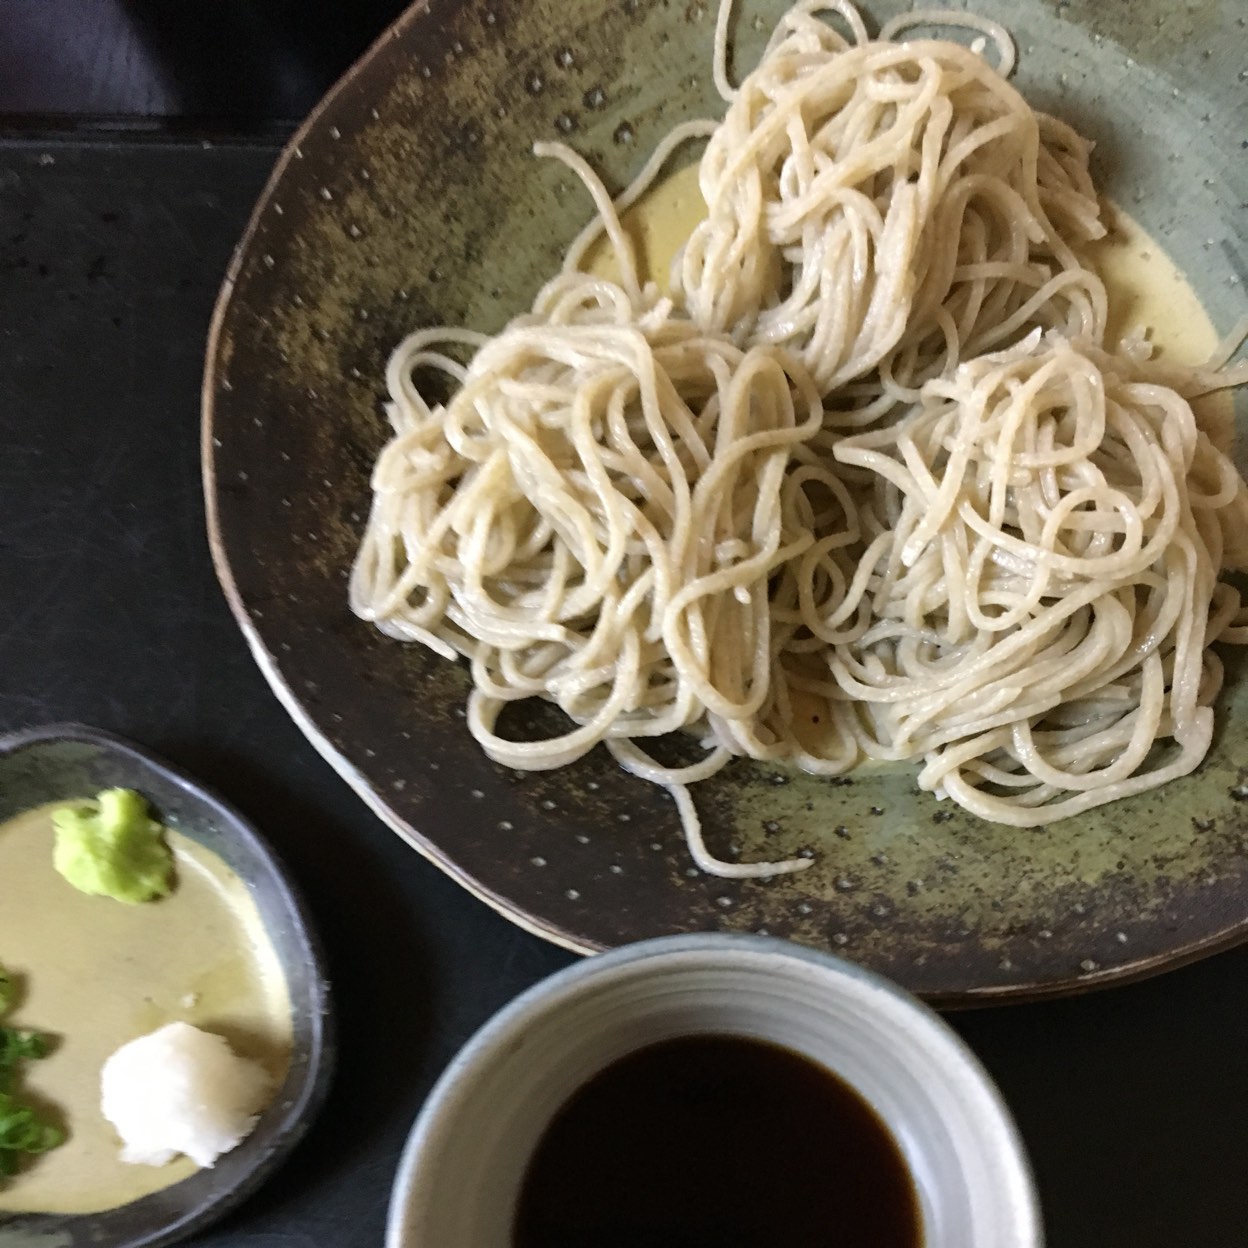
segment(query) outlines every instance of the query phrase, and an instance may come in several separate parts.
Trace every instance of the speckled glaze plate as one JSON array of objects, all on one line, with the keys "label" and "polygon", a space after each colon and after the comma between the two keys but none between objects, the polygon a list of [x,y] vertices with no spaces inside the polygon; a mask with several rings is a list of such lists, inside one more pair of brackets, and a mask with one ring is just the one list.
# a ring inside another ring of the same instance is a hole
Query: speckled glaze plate
[{"label": "speckled glaze plate", "polygon": [[335,1044],[330,990],[317,941],[301,901],[269,847],[244,817],[199,783],[134,744],[101,730],[75,724],[58,724],[0,736],[0,823],[39,806],[93,795],[103,788],[119,786],[137,789],[146,796],[165,823],[219,855],[249,889],[282,968],[292,1005],[292,1044],[290,1064],[284,1082],[243,1142],[209,1168],[118,1208],[90,1214],[0,1213],[0,1248],[157,1248],[175,1243],[215,1222],[261,1186],[303,1137],[326,1097],[334,1064]]},{"label": "speckled glaze plate", "polygon": [[[204,465],[211,538],[222,583],[262,670],[310,739],[385,821],[475,894],[526,927],[572,949],[590,951],[664,933],[710,929],[761,930],[846,954],[944,1005],[1075,992],[1151,973],[1239,940],[1248,932],[1248,688],[1239,656],[1231,655],[1216,745],[1198,775],[1051,828],[1022,831],[989,825],[917,792],[911,769],[878,770],[833,783],[742,761],[696,791],[713,849],[755,858],[813,849],[817,866],[770,882],[724,882],[692,871],[672,805],[662,792],[622,774],[601,750],[569,770],[518,775],[487,761],[462,720],[468,673],[418,648],[387,639],[348,613],[345,581],[367,509],[369,468],[384,439],[382,369],[390,348],[413,327],[442,322],[495,330],[527,304],[591,208],[565,169],[529,155],[534,138],[566,138],[620,187],[674,122],[720,110],[709,76],[714,7],[699,0],[437,0],[411,9],[317,109],[280,160],[232,264],[213,322],[204,392]],[[1244,7],[1219,0],[1109,5],[1092,0],[981,0],[979,8],[1009,25],[1021,50],[1017,84],[1033,101],[1098,139],[1098,181],[1168,247],[1223,330],[1243,311],[1243,205],[1248,199],[1248,100],[1240,78]],[[782,5],[748,0],[735,22],[738,64],[751,65]],[[869,5],[877,23],[899,6]]]}]

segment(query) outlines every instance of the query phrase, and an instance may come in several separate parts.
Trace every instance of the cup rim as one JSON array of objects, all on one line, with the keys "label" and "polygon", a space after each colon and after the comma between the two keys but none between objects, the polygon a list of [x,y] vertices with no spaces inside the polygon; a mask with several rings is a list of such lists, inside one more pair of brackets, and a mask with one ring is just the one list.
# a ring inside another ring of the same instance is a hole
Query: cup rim
[{"label": "cup rim", "polygon": [[467,1092],[466,1077],[498,1056],[523,1033],[531,1021],[556,1011],[594,980],[631,965],[686,954],[717,954],[732,958],[739,954],[767,955],[805,964],[883,994],[899,1005],[921,1026],[925,1050],[928,1040],[968,1076],[985,1098],[993,1127],[1007,1147],[1000,1160],[1016,1175],[1016,1193],[1022,1200],[1017,1212],[1025,1234],[1018,1248],[1042,1248],[1044,1237],[1034,1174],[1017,1125],[996,1082],[961,1036],[931,1007],[893,981],[854,962],[831,953],[770,936],[730,932],[707,932],[658,937],[632,943],[580,960],[538,981],[490,1016],[459,1049],[433,1085],[413,1123],[399,1160],[387,1214],[385,1248],[413,1248],[403,1231],[420,1174],[418,1160],[432,1139],[453,1120],[457,1098]]}]

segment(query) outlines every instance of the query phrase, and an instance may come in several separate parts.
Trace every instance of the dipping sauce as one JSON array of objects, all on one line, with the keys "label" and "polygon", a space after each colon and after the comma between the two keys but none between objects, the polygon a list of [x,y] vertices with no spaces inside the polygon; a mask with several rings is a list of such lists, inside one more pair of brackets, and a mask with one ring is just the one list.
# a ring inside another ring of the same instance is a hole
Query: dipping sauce
[{"label": "dipping sauce", "polygon": [[513,1248],[920,1248],[923,1238],[916,1190],[898,1146],[876,1113],[853,1088],[821,1065],[777,1045],[738,1036],[694,1036],[661,1042],[623,1057],[590,1080],[559,1110],[539,1143],[523,1181],[513,1232]]},{"label": "dipping sauce", "polygon": [[290,999],[282,969],[247,887],[220,857],[173,829],[167,832],[178,882],[169,897],[136,905],[79,892],[54,871],[51,807],[33,810],[0,825],[0,962],[23,982],[23,996],[8,1023],[54,1036],[54,1051],[24,1071],[23,1089],[68,1129],[67,1142],[34,1159],[29,1169],[0,1185],[0,1221],[5,1212],[90,1213],[120,1206],[190,1176],[197,1168],[185,1157],[158,1167],[122,1163],[118,1138],[100,1110],[100,1070],[107,1057],[124,1043],[177,1019],[223,1035],[238,1054],[261,1063],[278,1087],[289,1065],[292,1030]]}]

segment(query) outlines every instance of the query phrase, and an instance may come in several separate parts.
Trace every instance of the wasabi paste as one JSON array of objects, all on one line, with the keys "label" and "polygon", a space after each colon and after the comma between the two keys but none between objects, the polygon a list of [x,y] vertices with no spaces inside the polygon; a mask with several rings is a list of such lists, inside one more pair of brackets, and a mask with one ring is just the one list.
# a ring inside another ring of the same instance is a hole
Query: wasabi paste
[{"label": "wasabi paste", "polygon": [[164,838],[164,827],[150,815],[145,799],[132,789],[117,788],[101,791],[95,801],[78,802],[55,809],[51,815],[55,830],[54,867],[70,884],[87,894],[107,896],[129,904],[143,903],[169,894],[173,881],[173,858]]}]

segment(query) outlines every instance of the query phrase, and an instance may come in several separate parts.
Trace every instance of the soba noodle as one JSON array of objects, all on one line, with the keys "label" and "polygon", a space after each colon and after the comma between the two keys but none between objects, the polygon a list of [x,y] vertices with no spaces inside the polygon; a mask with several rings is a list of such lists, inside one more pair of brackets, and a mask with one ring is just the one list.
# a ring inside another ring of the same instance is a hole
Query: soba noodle
[{"label": "soba noodle", "polygon": [[[771,342],[796,351],[825,393],[864,378],[840,423],[860,426],[917,397],[917,386],[965,359],[1016,341],[1037,326],[1100,342],[1106,321],[1105,291],[1098,277],[1080,263],[1071,246],[1104,235],[1087,167],[1090,146],[1063,123],[1036,113],[982,55],[946,40],[870,41],[850,4],[803,0],[783,18],[761,62],[737,90],[701,161],[699,182],[709,215],[694,231],[674,272],[674,285],[696,323],[742,342]],[[945,24],[981,26],[994,38],[1003,65],[1013,63],[1012,45],[1002,28],[962,14],[944,14]],[[842,14],[851,28],[849,39],[818,18],[822,10]],[[926,12],[907,16],[903,25],[942,19]]]},{"label": "soba noodle", "polygon": [[[907,14],[871,42],[851,5],[801,2],[784,18],[760,64],[735,91],[727,81],[727,0],[716,27],[715,78],[730,102],[724,122],[679,126],[614,204],[582,158],[560,145],[538,146],[581,176],[599,208],[531,309],[491,339],[464,330],[419,330],[398,347],[386,372],[393,436],[375,465],[373,511],[351,576],[351,608],[387,633],[471,663],[470,730],[493,760],[522,770],[561,767],[603,743],[626,769],[672,792],[696,864],[718,875],[751,876],[798,870],[811,862],[723,863],[706,849],[689,787],[739,756],[789,762],[816,774],[839,775],[866,758],[920,761],[919,785],[989,819],[1026,827],[1070,815],[1191,771],[1207,753],[1221,668],[1208,643],[1248,640],[1236,592],[1219,580],[1226,548],[1244,549],[1248,496],[1232,464],[1197,428],[1188,399],[1244,371],[1162,369],[1139,341],[1108,353],[1104,288],[1073,247],[1101,233],[1084,142],[1061,123],[1036,115],[978,52],[942,40],[888,41],[913,25],[941,22],[978,31],[1008,73],[1014,51],[1004,30],[964,14]],[[679,142],[710,133],[699,176],[710,211],[677,260],[673,302],[642,281],[617,214],[641,193]],[[507,705],[536,697],[558,705],[570,725],[544,740],[514,740],[499,722]],[[655,739],[679,730],[704,746],[701,760],[678,768],[655,761]],[[604,230],[618,257],[618,283],[578,271],[588,247]],[[429,369],[447,374],[458,388],[444,405],[427,401],[420,386]],[[820,708],[818,740],[797,725],[811,705]],[[845,20],[849,39],[818,18],[824,9]]]}]

